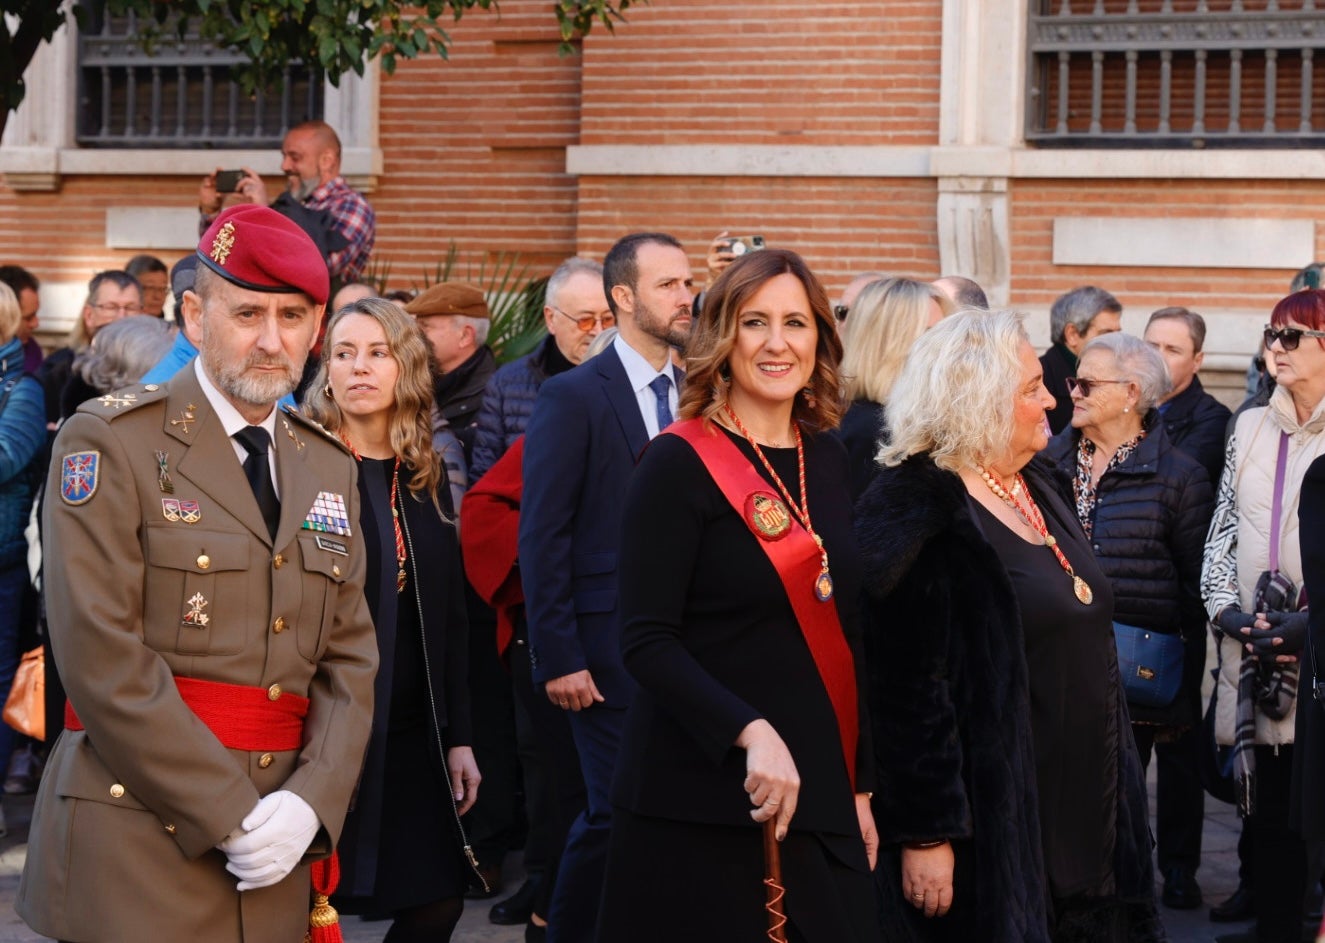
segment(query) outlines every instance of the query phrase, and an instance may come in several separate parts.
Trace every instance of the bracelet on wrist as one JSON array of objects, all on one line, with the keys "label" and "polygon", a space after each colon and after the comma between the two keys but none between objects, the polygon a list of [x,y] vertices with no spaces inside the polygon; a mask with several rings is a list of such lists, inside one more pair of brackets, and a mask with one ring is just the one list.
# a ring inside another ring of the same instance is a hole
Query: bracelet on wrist
[{"label": "bracelet on wrist", "polygon": [[904,842],[903,847],[910,850],[925,850],[935,848],[949,843],[947,839],[939,839],[930,841],[918,841]]}]

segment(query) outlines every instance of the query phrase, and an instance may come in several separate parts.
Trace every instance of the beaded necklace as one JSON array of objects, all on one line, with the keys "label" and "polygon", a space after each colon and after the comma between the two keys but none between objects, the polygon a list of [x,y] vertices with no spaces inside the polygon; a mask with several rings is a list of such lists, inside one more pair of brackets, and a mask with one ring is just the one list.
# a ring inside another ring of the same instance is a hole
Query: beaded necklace
[{"label": "beaded necklace", "polygon": [[825,603],[832,598],[834,589],[829,567],[827,551],[820,536],[813,529],[810,517],[807,493],[803,442],[799,426],[793,423],[793,428],[797,453],[799,487],[801,499],[799,506],[791,497],[787,488],[754,438],[728,403],[724,405],[726,413],[738,430],[750,444],[766,470],[780,491],[793,515],[814,541],[821,555],[821,571],[815,581],[814,591],[818,600]]},{"label": "beaded necklace", "polygon": [[[403,592],[407,578],[404,564],[406,560],[406,546],[400,521],[398,506],[400,457],[395,456],[391,482],[390,500],[394,533],[396,559],[398,567],[397,578],[397,593]],[[355,459],[362,462],[361,456],[345,434],[341,432],[340,437]]]},{"label": "beaded necklace", "polygon": [[[1084,605],[1089,605],[1093,600],[1093,591],[1085,580],[1078,576],[1059,546],[1057,540],[1048,531],[1043,515],[1025,486],[1020,472],[1015,476],[1012,490],[1007,489],[1000,480],[981,465],[977,465],[976,469],[984,482],[994,494],[1016,513],[1021,520],[1041,537],[1054,554],[1063,570],[1073,580],[1073,589],[1077,599]],[[1023,495],[1027,501],[1024,507],[1021,501]]]}]

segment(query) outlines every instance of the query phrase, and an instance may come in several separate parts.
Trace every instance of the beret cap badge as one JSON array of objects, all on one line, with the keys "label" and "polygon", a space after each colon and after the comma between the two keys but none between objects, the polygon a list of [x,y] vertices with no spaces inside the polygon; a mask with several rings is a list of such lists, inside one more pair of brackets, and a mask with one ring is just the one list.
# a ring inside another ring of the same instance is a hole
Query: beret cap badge
[{"label": "beret cap badge", "polygon": [[224,264],[232,251],[235,241],[235,228],[232,221],[227,221],[216,234],[209,254],[212,259],[219,264]]}]

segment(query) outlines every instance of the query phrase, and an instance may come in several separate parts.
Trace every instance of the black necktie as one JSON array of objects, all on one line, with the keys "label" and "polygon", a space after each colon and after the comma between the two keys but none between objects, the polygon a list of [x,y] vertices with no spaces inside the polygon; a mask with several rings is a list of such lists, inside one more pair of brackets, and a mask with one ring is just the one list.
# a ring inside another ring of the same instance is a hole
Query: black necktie
[{"label": "black necktie", "polygon": [[271,476],[268,458],[270,438],[265,429],[259,426],[249,425],[238,431],[233,436],[248,453],[242,466],[273,540],[277,530],[280,514],[280,507]]}]

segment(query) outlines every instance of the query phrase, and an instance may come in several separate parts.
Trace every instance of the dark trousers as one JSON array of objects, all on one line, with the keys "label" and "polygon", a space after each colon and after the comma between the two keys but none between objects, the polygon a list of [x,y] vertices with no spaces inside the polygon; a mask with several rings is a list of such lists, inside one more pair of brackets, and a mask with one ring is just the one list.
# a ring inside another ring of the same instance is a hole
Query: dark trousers
[{"label": "dark trousers", "polygon": [[593,943],[602,893],[611,825],[610,786],[625,720],[625,710],[609,708],[599,704],[585,710],[569,713],[570,726],[587,794],[586,809],[572,823],[561,862],[549,914],[548,943]]},{"label": "dark trousers", "polygon": [[532,872],[536,867],[542,874],[542,881],[532,911],[545,919],[549,916],[551,899],[570,827],[586,807],[586,793],[566,712],[551,703],[542,689],[533,683],[527,643],[527,631],[521,618],[509,655],[513,687],[517,701],[517,732],[525,784],[529,837],[526,853],[526,868]]},{"label": "dark trousers", "polygon": [[1182,868],[1194,874],[1200,862],[1205,795],[1199,772],[1199,753],[1202,743],[1201,727],[1188,728],[1176,741],[1154,743],[1154,734],[1157,728],[1151,725],[1133,724],[1133,732],[1143,767],[1149,766],[1153,746],[1157,763],[1156,778],[1158,866],[1162,875],[1174,868]]},{"label": "dark trousers", "polygon": [[1245,820],[1244,830],[1251,845],[1256,917],[1256,943],[1298,943],[1302,933],[1302,909],[1306,879],[1306,853],[1304,841],[1289,823],[1293,745],[1275,747],[1257,745],[1255,749],[1256,775],[1256,803],[1254,813]]}]

